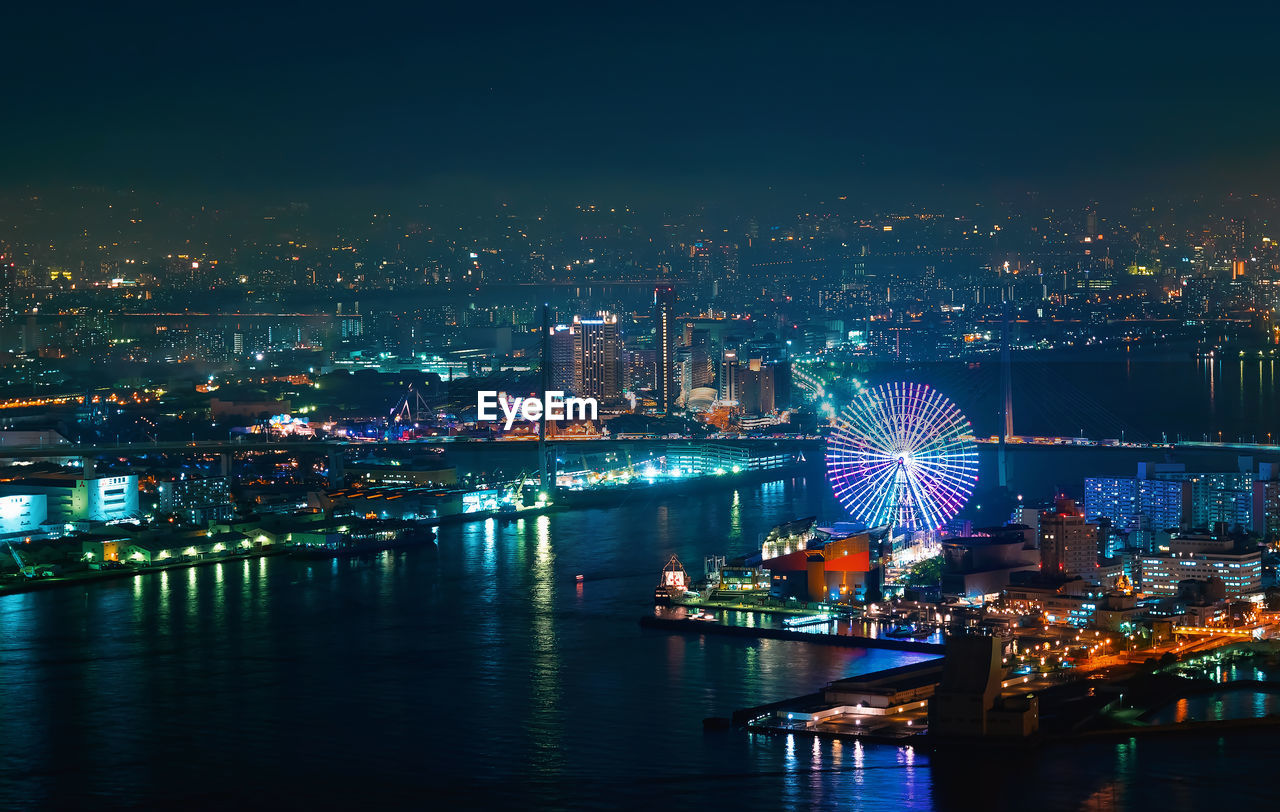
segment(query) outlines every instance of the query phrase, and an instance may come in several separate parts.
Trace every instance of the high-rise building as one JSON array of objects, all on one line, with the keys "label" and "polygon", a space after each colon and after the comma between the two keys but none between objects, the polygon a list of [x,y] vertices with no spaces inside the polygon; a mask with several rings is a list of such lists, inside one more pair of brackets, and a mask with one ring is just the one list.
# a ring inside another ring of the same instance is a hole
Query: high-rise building
[{"label": "high-rise building", "polygon": [[[15,268],[7,253],[7,249],[0,244],[0,326],[6,325],[12,317],[15,307],[14,298],[15,276]],[[6,348],[0,346],[0,350]]]},{"label": "high-rise building", "polygon": [[1220,522],[1246,529],[1260,530],[1265,524],[1265,516],[1258,512],[1253,473],[1249,470],[1217,473],[1188,473],[1181,463],[1140,463],[1137,477],[1102,477],[1085,479],[1084,508],[1089,522],[1108,517],[1117,530],[1128,531],[1144,527],[1154,531],[1189,529],[1208,529]]},{"label": "high-rise building", "polygon": [[1084,512],[1088,521],[1095,522],[1106,518],[1117,531],[1127,532],[1139,529],[1164,530],[1176,530],[1182,527],[1190,500],[1190,488],[1188,483],[1132,477],[1097,477],[1085,479]]},{"label": "high-rise building", "polygon": [[692,388],[707,387],[714,383],[715,376],[712,361],[712,347],[709,332],[704,329],[691,329],[690,334],[690,354],[691,384]]},{"label": "high-rise building", "polygon": [[733,350],[726,350],[722,356],[719,374],[719,396],[721,400],[732,401],[737,401],[739,397],[738,388],[739,365],[737,352]]},{"label": "high-rise building", "polygon": [[1092,582],[1097,577],[1098,557],[1096,526],[1087,522],[1084,514],[1079,512],[1073,500],[1063,498],[1056,501],[1055,510],[1043,513],[1040,518],[1040,550],[1041,570],[1044,575],[1069,577],[1080,576]]},{"label": "high-rise building", "polygon": [[[1253,504],[1254,474],[1250,471],[1202,473],[1188,473],[1180,466],[1159,466],[1149,475],[1154,479],[1183,484],[1189,488],[1188,513],[1184,515],[1184,526],[1197,529],[1208,529],[1221,522],[1247,529],[1253,525]],[[1140,478],[1145,473],[1140,469]],[[1183,470],[1168,470],[1176,467]]]},{"label": "high-rise building", "polygon": [[656,351],[651,347],[632,347],[629,341],[624,350],[624,387],[632,391],[643,389],[652,389],[655,385]]},{"label": "high-rise building", "polygon": [[549,344],[550,354],[550,385],[552,390],[576,393],[578,372],[575,345],[576,329],[575,325],[558,324],[550,328]]},{"label": "high-rise building", "polygon": [[713,245],[706,241],[697,241],[689,248],[690,260],[689,270],[690,278],[694,280],[697,298],[704,296],[706,291],[710,288],[713,275],[712,266]]},{"label": "high-rise building", "polygon": [[759,359],[751,359],[745,368],[740,368],[737,372],[738,401],[744,414],[755,415],[763,415],[776,411],[774,365],[765,364]]},{"label": "high-rise building", "polygon": [[1280,474],[1280,467],[1272,463],[1262,463],[1259,467],[1259,476],[1254,485],[1253,524],[1251,529],[1263,536],[1264,539],[1273,540],[1280,536],[1280,482],[1277,478]]},{"label": "high-rise building", "polygon": [[616,315],[605,312],[594,318],[583,319],[578,317],[574,318],[576,364],[578,371],[576,378],[576,389],[578,395],[605,401],[617,400],[621,394],[618,371],[619,345]]},{"label": "high-rise building", "polygon": [[228,478],[224,476],[196,477],[181,475],[158,482],[156,489],[156,510],[177,515],[185,522],[197,525],[205,525],[211,522],[229,520],[233,513]]},{"label": "high-rise building", "polygon": [[788,410],[793,407],[792,396],[792,370],[790,360],[771,363],[774,405],[775,410],[780,411]]},{"label": "high-rise building", "polygon": [[675,291],[671,285],[664,285],[656,288],[654,294],[654,318],[656,337],[656,385],[658,408],[665,413],[673,411],[678,393],[677,360],[676,356]]},{"label": "high-rise building", "polygon": [[354,338],[363,336],[364,332],[363,317],[357,313],[339,317],[339,332],[342,339]]}]

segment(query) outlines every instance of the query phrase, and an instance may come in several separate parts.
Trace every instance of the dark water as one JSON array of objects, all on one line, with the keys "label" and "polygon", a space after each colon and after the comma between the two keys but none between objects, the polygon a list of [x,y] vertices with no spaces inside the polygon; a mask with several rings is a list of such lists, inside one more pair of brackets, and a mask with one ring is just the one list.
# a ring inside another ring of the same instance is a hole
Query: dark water
[{"label": "dark water", "polygon": [[831,679],[902,664],[921,655],[667,634],[640,630],[659,569],[672,552],[697,570],[705,553],[746,551],[778,520],[829,510],[827,487],[800,480],[718,493],[635,502],[622,508],[444,529],[438,555],[416,550],[330,564],[276,558],[218,565],[78,588],[0,598],[0,809],[56,806],[413,807],[864,809],[878,810],[1005,808],[1198,809],[1212,803],[1259,801],[1272,792],[1256,769],[1224,783],[1216,777],[1259,758],[1254,738],[1106,743],[1025,753],[980,753],[933,758],[911,749],[702,731],[702,718],[815,690]]},{"label": "dark water", "polygon": [[[1252,359],[1195,359],[1179,352],[1167,357],[1100,358],[1089,360],[1045,360],[1033,355],[1016,356],[1011,365],[1014,431],[1023,435],[1072,436],[1152,442],[1184,440],[1215,440],[1280,443],[1280,400],[1275,391],[1280,378],[1280,361]],[[872,382],[887,380],[916,380],[930,384],[948,396],[964,412],[979,435],[991,435],[1000,431],[1002,394],[999,362],[967,363],[950,362],[878,369],[865,376]]]},{"label": "dark water", "polygon": [[1214,721],[1257,718],[1276,713],[1280,708],[1280,696],[1264,691],[1233,690],[1210,694],[1186,697],[1150,715],[1147,720],[1154,724],[1170,724],[1194,721]]}]

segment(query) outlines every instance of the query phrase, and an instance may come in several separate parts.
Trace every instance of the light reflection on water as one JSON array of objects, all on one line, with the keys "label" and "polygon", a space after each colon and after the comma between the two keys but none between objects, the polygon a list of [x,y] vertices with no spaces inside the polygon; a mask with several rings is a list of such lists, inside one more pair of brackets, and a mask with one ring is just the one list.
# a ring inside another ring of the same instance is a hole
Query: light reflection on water
[{"label": "light reflection on water", "polygon": [[1246,690],[1241,689],[1204,694],[1181,698],[1170,705],[1147,716],[1146,720],[1153,724],[1168,724],[1201,721],[1216,721],[1233,719],[1260,718],[1280,711],[1280,696],[1270,692]]},{"label": "light reflection on water", "polygon": [[[701,719],[817,690],[833,679],[915,661],[916,654],[644,631],[636,621],[649,611],[658,571],[673,552],[696,572],[705,554],[744,554],[774,523],[800,516],[830,514],[826,489],[797,482],[758,488],[442,529],[438,554],[418,549],[331,561],[301,561],[277,557],[160,573],[147,577],[0,599],[0,806],[239,802],[285,795],[327,806],[506,804],[584,808],[615,806],[904,809],[972,809],[975,776],[992,770],[991,755],[935,757],[910,748],[729,732],[704,733]],[[986,790],[1013,809],[1019,793],[1050,794],[1039,808],[1077,808],[1117,772],[1115,745],[1100,744],[1062,754],[997,756],[1001,768]],[[1151,758],[1135,758],[1123,781],[1149,781],[1151,765],[1169,762],[1207,771],[1241,756],[1238,748],[1194,755],[1151,741]],[[230,781],[217,767],[229,759],[242,766]],[[1247,783],[1221,789],[1248,798]],[[1146,790],[1158,799],[1165,784]]]}]

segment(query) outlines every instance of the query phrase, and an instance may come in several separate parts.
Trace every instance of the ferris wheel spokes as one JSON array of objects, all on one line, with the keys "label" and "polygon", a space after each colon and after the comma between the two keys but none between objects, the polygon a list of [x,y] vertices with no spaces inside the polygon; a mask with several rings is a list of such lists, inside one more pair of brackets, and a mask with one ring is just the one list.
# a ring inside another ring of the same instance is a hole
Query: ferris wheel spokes
[{"label": "ferris wheel spokes", "polygon": [[954,517],[970,496],[977,479],[977,457],[971,427],[964,415],[944,395],[923,384],[896,382],[869,389],[842,411],[837,431],[829,440],[827,455],[829,478],[838,501],[856,518],[869,526],[893,524],[909,529],[935,529]]}]

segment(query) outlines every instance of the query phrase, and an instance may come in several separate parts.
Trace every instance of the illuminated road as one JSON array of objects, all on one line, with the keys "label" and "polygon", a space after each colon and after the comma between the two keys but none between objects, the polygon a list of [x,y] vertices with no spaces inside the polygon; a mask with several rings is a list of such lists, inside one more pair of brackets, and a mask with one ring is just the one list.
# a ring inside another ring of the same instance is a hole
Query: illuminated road
[{"label": "illuminated road", "polygon": [[[458,437],[435,437],[411,441],[380,441],[259,439],[202,441],[177,441],[88,445],[71,444],[6,446],[0,437],[0,457],[13,458],[136,456],[159,453],[236,453],[283,451],[326,453],[354,448],[410,449],[421,446],[456,446],[512,448],[531,444],[532,440],[510,440]],[[576,447],[612,447],[622,445],[695,445],[711,443],[751,447],[819,447],[823,441],[817,437],[775,438],[725,437],[721,438],[657,437],[651,438],[557,438],[547,442],[554,445],[570,444]]]}]

